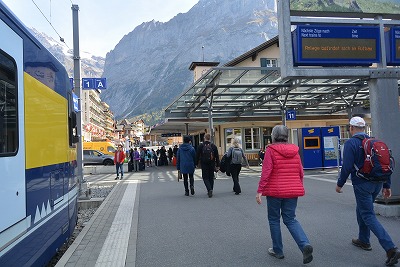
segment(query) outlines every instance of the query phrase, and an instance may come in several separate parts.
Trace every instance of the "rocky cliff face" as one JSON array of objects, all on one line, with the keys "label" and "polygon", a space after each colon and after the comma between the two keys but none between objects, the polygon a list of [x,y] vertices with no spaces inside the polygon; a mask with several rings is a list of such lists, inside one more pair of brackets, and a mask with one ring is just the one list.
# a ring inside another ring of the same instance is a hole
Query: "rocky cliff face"
[{"label": "rocky cliff face", "polygon": [[203,61],[203,51],[205,61],[217,61],[223,64],[273,37],[277,35],[277,21],[275,9],[275,0],[199,0],[198,4],[185,14],[179,14],[166,23],[152,21],[141,24],[128,34],[124,36],[114,49],[107,54],[105,62],[103,77],[107,78],[108,89],[102,91],[101,98],[109,104],[117,118],[128,118],[151,111],[159,110],[167,106],[193,82],[193,74],[187,69],[192,61]]}]

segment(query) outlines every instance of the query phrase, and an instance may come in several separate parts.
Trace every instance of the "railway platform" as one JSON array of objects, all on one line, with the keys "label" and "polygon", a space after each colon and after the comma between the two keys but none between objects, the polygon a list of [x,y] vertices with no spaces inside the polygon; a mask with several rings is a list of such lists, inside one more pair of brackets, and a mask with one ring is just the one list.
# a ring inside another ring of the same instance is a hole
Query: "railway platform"
[{"label": "railway platform", "polygon": [[[117,183],[104,201],[56,266],[78,267],[105,266],[127,266],[131,267],[172,266],[302,266],[302,255],[284,225],[282,225],[285,258],[281,260],[268,256],[267,250],[271,243],[266,213],[265,202],[261,205],[256,205],[255,198],[261,167],[243,168],[239,178],[243,194],[235,195],[232,191],[232,179],[224,174],[218,173],[215,182],[213,198],[208,198],[201,176],[201,170],[195,169],[195,196],[184,196],[183,181],[177,182],[177,173],[174,166],[151,167],[142,172],[125,173],[123,180],[115,181],[114,167],[108,166],[113,169],[98,170],[98,174],[88,175],[84,178],[90,183]],[[343,194],[336,194],[335,189],[337,170],[306,171],[305,182],[306,196],[299,199],[297,217],[307,234],[314,248],[314,260],[307,266],[384,266],[385,253],[374,236],[370,239],[373,253],[361,250],[351,245],[351,238],[357,237],[354,194],[350,184],[345,185]],[[400,245],[400,218],[379,216],[380,221],[389,233],[396,244]]]}]

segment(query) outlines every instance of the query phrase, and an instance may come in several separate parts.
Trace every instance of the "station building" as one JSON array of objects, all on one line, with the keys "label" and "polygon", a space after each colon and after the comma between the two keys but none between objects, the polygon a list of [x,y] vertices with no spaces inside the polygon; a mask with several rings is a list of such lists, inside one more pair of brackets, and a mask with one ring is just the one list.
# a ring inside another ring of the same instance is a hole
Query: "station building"
[{"label": "station building", "polygon": [[[369,107],[369,90],[367,81],[359,78],[337,78],[315,79],[308,77],[293,79],[282,79],[280,73],[280,58],[279,39],[276,37],[267,41],[221,66],[218,62],[191,62],[189,69],[194,72],[194,83],[186,90],[165,109],[165,123],[152,129],[150,134],[157,135],[180,132],[184,135],[192,135],[195,147],[202,141],[205,133],[210,133],[221,155],[229,148],[231,139],[235,136],[242,140],[242,146],[248,159],[253,162],[257,160],[259,150],[271,142],[271,132],[274,125],[285,124],[290,130],[290,142],[299,145],[301,153],[307,151],[307,139],[304,133],[304,129],[312,135],[320,130],[333,127],[338,131],[338,139],[342,141],[349,137],[347,126],[350,117],[357,115],[363,117],[367,123],[367,133],[371,133],[371,119]],[[324,158],[324,137],[320,136],[317,143],[309,139],[313,153],[323,153],[320,157]]]}]

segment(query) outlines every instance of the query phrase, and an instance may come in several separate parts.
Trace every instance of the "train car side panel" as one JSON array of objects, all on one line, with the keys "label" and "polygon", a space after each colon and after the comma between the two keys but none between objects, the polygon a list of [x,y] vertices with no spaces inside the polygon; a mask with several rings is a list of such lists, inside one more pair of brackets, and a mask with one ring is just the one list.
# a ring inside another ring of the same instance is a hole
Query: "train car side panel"
[{"label": "train car side panel", "polygon": [[68,145],[68,134],[67,127],[68,123],[67,104],[67,100],[51,89],[31,76],[25,73],[25,101],[26,117],[25,121],[26,127],[26,169],[36,168],[40,166],[47,166],[60,163],[67,162],[68,158],[67,152],[69,148]]},{"label": "train car side panel", "polygon": [[2,234],[4,230],[23,220],[26,216],[25,160],[25,151],[23,133],[24,133],[23,116],[24,112],[23,97],[23,40],[6,24],[0,19],[0,116],[0,168],[1,172],[0,179],[1,184],[0,191],[0,209],[2,214],[8,214],[0,219],[0,249],[10,237],[14,238],[20,234],[24,227],[18,226],[10,230],[6,236]]}]

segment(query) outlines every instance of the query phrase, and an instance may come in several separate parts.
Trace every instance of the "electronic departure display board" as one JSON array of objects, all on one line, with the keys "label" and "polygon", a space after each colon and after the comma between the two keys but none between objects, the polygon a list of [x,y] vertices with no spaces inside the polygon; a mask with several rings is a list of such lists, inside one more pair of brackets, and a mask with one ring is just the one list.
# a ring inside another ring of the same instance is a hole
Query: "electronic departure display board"
[{"label": "electronic departure display board", "polygon": [[392,27],[389,32],[386,33],[386,38],[385,38],[387,50],[387,64],[390,65],[400,65],[400,27]]},{"label": "electronic departure display board", "polygon": [[380,42],[379,27],[371,26],[330,26],[298,25],[293,35],[294,61],[295,66],[309,65],[322,66],[330,66],[334,65],[341,66],[345,65],[350,66],[370,65],[381,61],[380,54]]}]

